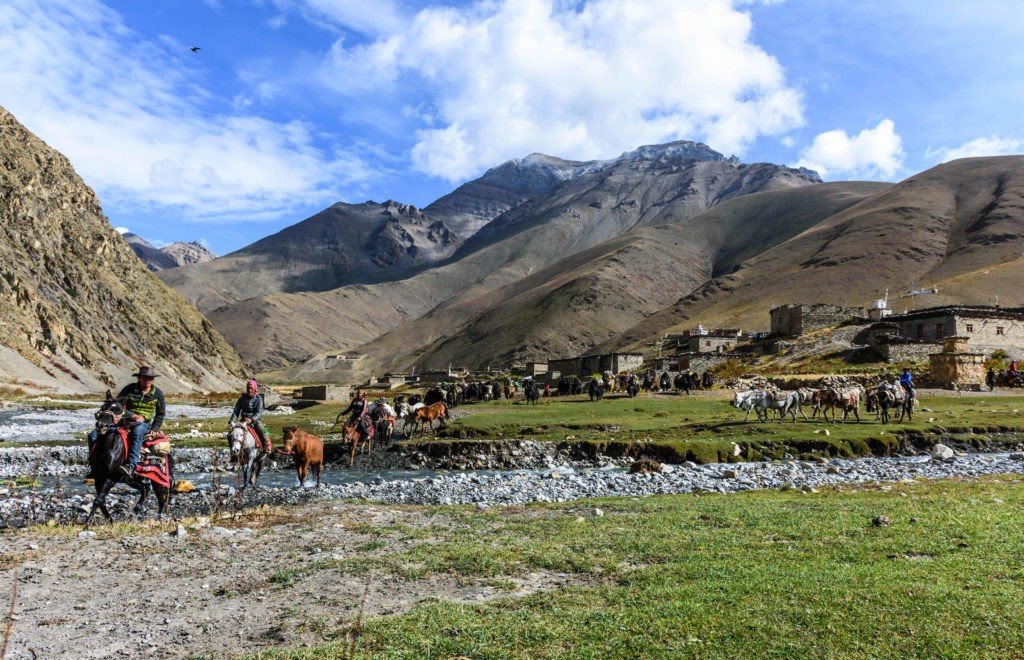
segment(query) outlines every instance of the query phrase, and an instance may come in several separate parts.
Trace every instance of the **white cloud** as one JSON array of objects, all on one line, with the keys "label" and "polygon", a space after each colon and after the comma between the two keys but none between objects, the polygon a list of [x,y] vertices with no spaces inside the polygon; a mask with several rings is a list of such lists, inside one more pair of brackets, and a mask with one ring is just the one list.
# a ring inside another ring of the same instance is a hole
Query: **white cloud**
[{"label": "white cloud", "polygon": [[124,234],[131,233],[129,227],[119,226],[114,228],[118,233],[123,235]]},{"label": "white cloud", "polygon": [[931,161],[941,163],[961,158],[1007,155],[1024,153],[1024,140],[1009,138],[1005,138],[994,135],[987,137],[980,137],[953,148],[927,149],[926,158]]},{"label": "white cloud", "polygon": [[282,11],[297,11],[310,22],[321,26],[324,22],[345,27],[366,34],[380,34],[400,29],[405,19],[392,0],[272,0],[275,7]]},{"label": "white cloud", "polygon": [[69,158],[87,183],[96,187],[105,203],[135,208],[174,207],[191,218],[253,218],[278,216],[303,203],[338,200],[340,186],[369,176],[367,168],[356,158],[343,153],[327,153],[316,145],[312,128],[300,122],[277,122],[244,113],[245,103],[236,104],[234,115],[204,111],[216,101],[192,80],[200,78],[186,48],[169,41],[146,42],[124,25],[120,15],[94,0],[10,0],[0,7],[0,88],[5,106],[29,128]]},{"label": "white cloud", "polygon": [[797,165],[816,170],[825,178],[841,175],[848,177],[879,178],[893,178],[902,167],[904,155],[901,138],[895,131],[895,123],[890,119],[882,119],[875,128],[865,129],[853,137],[842,130],[833,130],[817,135],[810,146],[803,151]]},{"label": "white cloud", "polygon": [[[699,139],[726,153],[741,153],[757,136],[782,134],[803,123],[801,94],[787,82],[781,65],[752,42],[750,16],[729,0],[588,0],[580,3],[561,0],[485,0],[462,8],[434,7],[421,10],[400,28],[361,44],[338,40],[329,54],[323,76],[337,91],[364,99],[385,92],[392,96],[413,95],[411,104],[420,114],[412,156],[418,170],[457,181],[506,159],[535,151],[582,159],[609,157],[642,144],[678,139]],[[408,106],[388,97],[392,109]]]}]

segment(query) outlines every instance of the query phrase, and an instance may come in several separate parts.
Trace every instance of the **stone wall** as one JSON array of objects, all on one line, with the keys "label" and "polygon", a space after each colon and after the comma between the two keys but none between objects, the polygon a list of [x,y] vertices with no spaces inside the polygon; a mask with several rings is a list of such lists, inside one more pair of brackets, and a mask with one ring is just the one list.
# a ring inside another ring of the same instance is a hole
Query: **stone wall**
[{"label": "stone wall", "polygon": [[927,360],[931,354],[939,352],[941,348],[937,342],[920,343],[916,342],[909,342],[905,343],[880,343],[873,346],[873,350],[884,360],[889,363],[915,362]]},{"label": "stone wall", "polygon": [[684,371],[688,369],[694,372],[701,374],[705,371],[710,370],[714,371],[715,368],[731,359],[743,359],[749,356],[730,353],[729,354],[717,353],[688,353],[679,356],[679,363],[678,367],[680,371]]}]

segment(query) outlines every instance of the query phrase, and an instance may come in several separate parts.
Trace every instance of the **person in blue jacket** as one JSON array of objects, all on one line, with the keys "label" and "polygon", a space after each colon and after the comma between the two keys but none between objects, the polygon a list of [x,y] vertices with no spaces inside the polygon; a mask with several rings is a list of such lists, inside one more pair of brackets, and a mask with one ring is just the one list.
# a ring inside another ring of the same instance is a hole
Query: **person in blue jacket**
[{"label": "person in blue jacket", "polygon": [[916,398],[916,392],[914,387],[912,375],[909,368],[904,368],[899,382],[910,398]]}]

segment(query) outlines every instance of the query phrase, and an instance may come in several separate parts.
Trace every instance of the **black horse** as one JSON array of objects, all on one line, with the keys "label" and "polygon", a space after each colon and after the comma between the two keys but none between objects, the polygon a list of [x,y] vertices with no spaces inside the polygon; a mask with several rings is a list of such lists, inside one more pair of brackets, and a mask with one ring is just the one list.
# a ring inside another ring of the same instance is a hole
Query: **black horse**
[{"label": "black horse", "polygon": [[540,392],[538,386],[531,380],[529,380],[524,383],[524,393],[526,401],[531,404],[537,404],[540,397]]},{"label": "black horse", "polygon": [[[111,489],[118,483],[124,483],[140,491],[140,497],[133,509],[134,514],[140,513],[151,489],[155,491],[159,503],[158,516],[161,517],[167,513],[171,497],[171,489],[154,484],[148,479],[134,475],[130,478],[125,477],[120,468],[126,461],[124,444],[119,431],[121,419],[125,412],[123,406],[115,400],[108,390],[105,403],[95,415],[97,438],[88,457],[88,461],[94,478],[96,495],[85,523],[87,528],[98,508],[103,513],[107,521],[112,521],[112,517],[106,505],[106,499]],[[173,460],[168,456],[169,483],[173,484]]]}]

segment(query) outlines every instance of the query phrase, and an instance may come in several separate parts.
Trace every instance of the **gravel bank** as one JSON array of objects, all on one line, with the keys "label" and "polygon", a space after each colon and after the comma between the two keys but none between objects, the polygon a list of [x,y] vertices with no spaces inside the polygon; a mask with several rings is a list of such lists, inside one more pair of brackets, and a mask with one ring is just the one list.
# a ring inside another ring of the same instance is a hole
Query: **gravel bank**
[{"label": "gravel bank", "polygon": [[[216,509],[270,505],[288,505],[320,500],[344,498],[379,502],[430,505],[476,504],[481,507],[519,505],[535,502],[561,502],[607,496],[643,497],[648,495],[705,492],[729,493],[760,489],[793,488],[811,491],[829,486],[920,479],[967,478],[991,474],[1024,473],[1024,454],[969,454],[938,461],[927,456],[844,460],[699,465],[666,465],[662,473],[630,474],[618,469],[594,469],[578,470],[565,466],[553,470],[492,473],[473,472],[444,474],[422,478],[386,479],[382,476],[370,477],[368,481],[324,486],[318,489],[286,487],[261,488],[241,493],[226,484],[175,497],[173,509],[176,516],[203,514]],[[0,487],[0,527],[15,527],[52,520],[71,523],[82,519],[92,496],[42,490],[29,492]],[[136,496],[131,490],[115,497],[115,510],[125,514]],[[155,501],[151,497],[149,510],[154,511]]]}]

